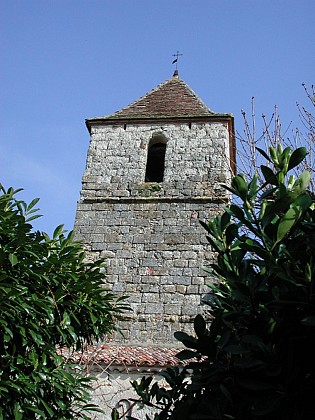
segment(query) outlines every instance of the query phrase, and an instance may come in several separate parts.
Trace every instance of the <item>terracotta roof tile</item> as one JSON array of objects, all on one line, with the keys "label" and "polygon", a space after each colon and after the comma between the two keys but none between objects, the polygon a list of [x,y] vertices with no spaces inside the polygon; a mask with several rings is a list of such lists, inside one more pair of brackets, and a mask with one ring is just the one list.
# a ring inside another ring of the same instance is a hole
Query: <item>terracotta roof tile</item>
[{"label": "terracotta roof tile", "polygon": [[137,367],[150,367],[163,368],[178,365],[184,365],[185,363],[176,358],[176,354],[182,349],[174,348],[150,347],[140,347],[120,346],[108,344],[103,344],[94,346],[90,345],[86,347],[83,353],[76,352],[71,354],[67,349],[61,349],[60,352],[64,357],[68,358],[73,363],[87,364],[92,365],[101,363],[110,366],[116,365],[120,366]]},{"label": "terracotta roof tile", "polygon": [[90,121],[104,119],[149,118],[174,117],[211,116],[218,115],[210,110],[185,82],[176,77],[172,77],[139,99],[135,101],[126,107],[108,116],[94,118],[87,120]]}]

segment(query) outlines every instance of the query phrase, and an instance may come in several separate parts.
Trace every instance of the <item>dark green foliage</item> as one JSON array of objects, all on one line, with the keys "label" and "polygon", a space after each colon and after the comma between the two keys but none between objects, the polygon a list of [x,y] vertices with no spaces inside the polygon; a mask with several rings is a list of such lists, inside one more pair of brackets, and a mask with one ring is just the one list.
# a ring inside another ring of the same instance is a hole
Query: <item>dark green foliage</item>
[{"label": "dark green foliage", "polygon": [[63,346],[79,351],[83,350],[83,344],[100,339],[114,329],[114,322],[123,309],[123,304],[103,288],[103,261],[88,263],[84,262],[84,253],[79,243],[73,241],[73,234],[65,235],[61,225],[56,229],[51,239],[45,233],[33,232],[29,222],[37,216],[34,207],[38,200],[33,200],[29,206],[15,198],[17,191],[1,189],[0,204],[0,350],[1,357],[0,368],[0,419],[60,419],[87,418],[87,410],[97,408],[89,404],[88,392],[91,379],[81,376],[79,369],[66,364],[62,357],[56,352],[56,348]]},{"label": "dark green foliage", "polygon": [[160,407],[157,419],[191,419],[284,420],[308,420],[314,416],[315,402],[315,205],[308,190],[310,172],[303,172],[297,179],[287,173],[304,159],[306,151],[303,147],[293,151],[280,145],[276,148],[270,147],[269,153],[261,151],[269,166],[262,166],[261,170],[264,181],[260,184],[256,175],[248,182],[243,174],[235,176],[229,188],[236,197],[235,203],[229,206],[222,215],[207,223],[202,223],[208,234],[208,241],[217,254],[217,260],[208,271],[219,281],[210,285],[214,295],[208,306],[212,320],[208,325],[199,314],[195,320],[195,338],[182,332],[175,335],[189,350],[184,350],[177,356],[181,359],[197,358],[185,369],[168,371],[170,389],[165,390],[156,384],[137,383],[133,386],[144,402]]}]

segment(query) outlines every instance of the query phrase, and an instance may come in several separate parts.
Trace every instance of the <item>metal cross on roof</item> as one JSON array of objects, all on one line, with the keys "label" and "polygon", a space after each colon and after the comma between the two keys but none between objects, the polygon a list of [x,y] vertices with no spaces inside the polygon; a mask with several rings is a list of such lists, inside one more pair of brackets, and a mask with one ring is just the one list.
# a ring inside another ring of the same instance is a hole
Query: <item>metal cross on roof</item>
[{"label": "metal cross on roof", "polygon": [[178,63],[177,65],[179,56],[181,56],[184,54],[180,54],[178,50],[176,54],[173,54],[173,57],[177,57],[173,60],[172,64],[176,63],[176,69],[175,69],[177,72],[178,68],[177,69]]}]

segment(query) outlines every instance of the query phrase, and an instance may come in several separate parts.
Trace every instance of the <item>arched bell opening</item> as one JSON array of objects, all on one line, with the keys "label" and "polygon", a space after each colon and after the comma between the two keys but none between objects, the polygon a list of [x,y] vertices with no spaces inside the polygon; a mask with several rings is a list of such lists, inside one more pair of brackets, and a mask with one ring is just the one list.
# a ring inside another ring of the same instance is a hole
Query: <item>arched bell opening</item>
[{"label": "arched bell opening", "polygon": [[163,134],[159,134],[153,136],[150,141],[148,147],[147,162],[146,167],[145,182],[156,182],[158,183],[163,182],[164,176],[166,145],[167,141]]}]

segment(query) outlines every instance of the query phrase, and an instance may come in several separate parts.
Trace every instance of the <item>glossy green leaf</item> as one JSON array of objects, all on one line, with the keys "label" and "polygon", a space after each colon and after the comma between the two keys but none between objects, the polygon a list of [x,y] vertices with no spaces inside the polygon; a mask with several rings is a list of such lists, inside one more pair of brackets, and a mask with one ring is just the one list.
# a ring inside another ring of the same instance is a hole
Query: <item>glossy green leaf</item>
[{"label": "glossy green leaf", "polygon": [[225,227],[226,228],[230,221],[230,217],[231,218],[229,213],[228,212],[224,212],[221,216],[221,231],[224,231]]},{"label": "glossy green leaf", "polygon": [[267,167],[268,166],[261,165],[261,171],[265,179],[266,183],[278,186],[278,179],[276,175],[271,168]]},{"label": "glossy green leaf", "polygon": [[277,243],[281,240],[289,233],[291,229],[298,220],[300,217],[302,213],[302,211],[300,207],[291,207],[280,220],[277,231]]},{"label": "glossy green leaf", "polygon": [[296,149],[292,152],[292,153],[289,160],[288,166],[288,170],[290,170],[299,165],[304,159],[308,153],[305,147],[301,147]]},{"label": "glossy green leaf", "polygon": [[27,212],[29,213],[31,209],[33,209],[35,205],[39,202],[40,199],[38,198],[34,198],[27,206]]},{"label": "glossy green leaf", "polygon": [[111,420],[119,420],[120,416],[119,413],[116,408],[113,408],[112,412],[111,413]]},{"label": "glossy green leaf", "polygon": [[262,149],[258,147],[256,147],[256,149],[265,159],[271,163],[272,163],[272,160],[271,159],[266,152]]},{"label": "glossy green leaf", "polygon": [[22,410],[20,405],[19,403],[15,403],[14,406],[14,410],[13,414],[14,416],[14,420],[22,420],[23,418],[23,410]]},{"label": "glossy green leaf", "polygon": [[227,245],[231,245],[234,240],[238,237],[238,228],[236,224],[232,223],[227,227],[225,232],[226,240]]},{"label": "glossy green leaf", "polygon": [[244,211],[238,206],[234,204],[231,204],[228,210],[232,216],[233,216],[237,218],[241,221],[243,222],[245,219]]},{"label": "glossy green leaf", "polygon": [[258,191],[258,175],[256,174],[255,173],[252,179],[249,184],[248,188],[249,192],[249,196],[251,199],[255,197]]},{"label": "glossy green leaf", "polygon": [[16,255],[14,254],[9,254],[9,260],[12,266],[14,266],[18,263],[18,259]]},{"label": "glossy green leaf", "polygon": [[43,216],[39,214],[35,215],[32,215],[34,216],[28,217],[26,218],[26,222],[29,222],[37,219],[38,218],[42,217]]},{"label": "glossy green leaf", "polygon": [[304,171],[300,176],[298,182],[299,180],[300,192],[301,192],[305,191],[309,186],[311,178],[311,175],[309,171]]},{"label": "glossy green leaf", "polygon": [[237,175],[233,178],[232,182],[232,186],[234,189],[237,195],[244,200],[245,200],[248,193],[248,189],[246,181],[243,175],[241,174],[242,175]]},{"label": "glossy green leaf", "polygon": [[53,239],[57,239],[58,237],[64,233],[64,225],[60,224],[62,225],[57,226],[54,231],[53,234]]}]

